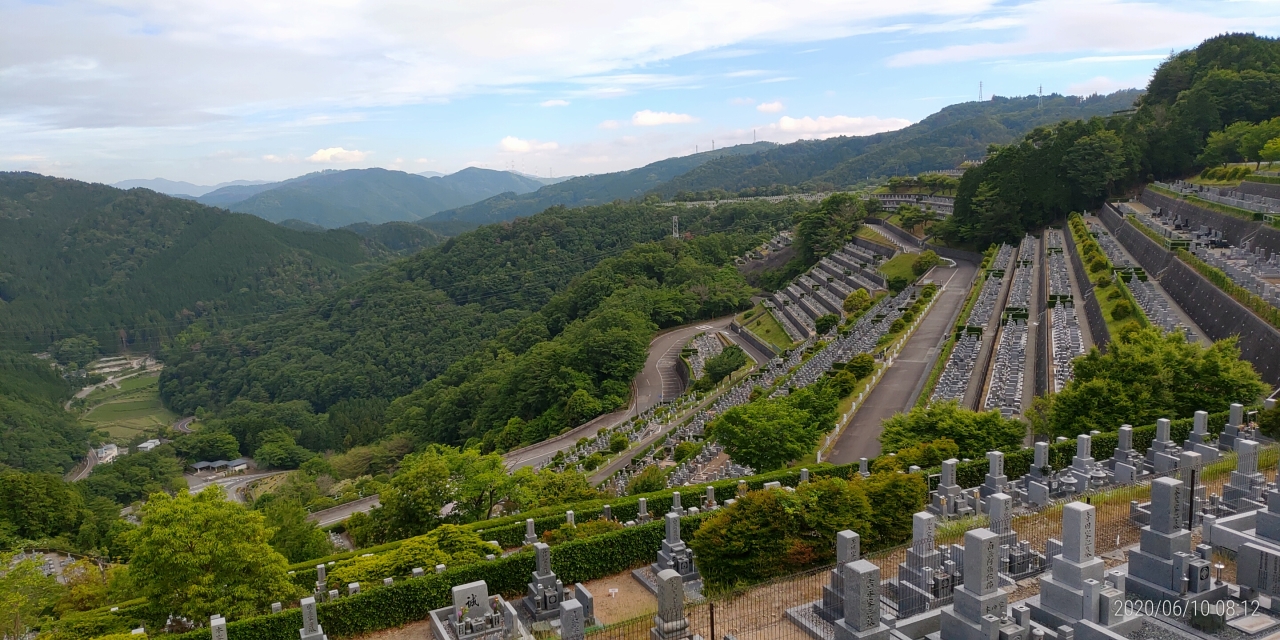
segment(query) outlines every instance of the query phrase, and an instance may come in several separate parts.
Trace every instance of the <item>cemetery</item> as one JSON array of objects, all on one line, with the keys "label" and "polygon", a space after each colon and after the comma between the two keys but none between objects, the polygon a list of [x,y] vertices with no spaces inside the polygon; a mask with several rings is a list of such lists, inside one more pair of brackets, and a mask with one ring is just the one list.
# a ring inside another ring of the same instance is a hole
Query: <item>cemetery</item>
[{"label": "cemetery", "polygon": [[823,258],[807,272],[797,277],[792,283],[765,299],[764,305],[794,341],[802,342],[815,334],[814,320],[823,315],[832,314],[843,316],[842,302],[853,290],[864,289],[871,293],[885,289],[885,279],[874,270],[884,258],[892,257],[892,250],[885,248],[882,253],[850,242],[837,252]]},{"label": "cemetery", "polygon": [[1021,243],[1018,253],[1018,263],[1014,268],[1012,281],[1001,318],[1001,327],[986,388],[984,409],[998,409],[1005,417],[1022,413],[1026,375],[1029,362],[1029,338],[1028,323],[1034,308],[1032,297],[1033,278],[1036,272],[1035,259],[1038,252],[1036,239],[1027,235]]},{"label": "cemetery", "polygon": [[983,335],[988,331],[1007,278],[1007,269],[1012,260],[1014,248],[1008,245],[1001,245],[991,260],[979,292],[963,323],[947,361],[930,397],[930,403],[951,400],[963,402],[984,350],[984,346],[989,344],[991,340],[983,341]]},{"label": "cemetery", "polygon": [[1073,377],[1072,360],[1086,352],[1086,346],[1075,306],[1075,298],[1071,284],[1071,274],[1064,252],[1064,236],[1060,229],[1048,228],[1045,232],[1045,267],[1048,284],[1047,304],[1050,308],[1048,318],[1050,325],[1049,358],[1051,391],[1061,391]]}]

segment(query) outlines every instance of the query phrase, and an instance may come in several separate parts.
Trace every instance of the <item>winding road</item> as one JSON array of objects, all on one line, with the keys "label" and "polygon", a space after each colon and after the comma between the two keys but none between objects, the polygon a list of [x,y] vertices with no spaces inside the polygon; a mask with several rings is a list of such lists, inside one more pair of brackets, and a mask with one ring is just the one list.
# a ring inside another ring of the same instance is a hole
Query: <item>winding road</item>
[{"label": "winding road", "polygon": [[[680,351],[698,333],[726,330],[734,316],[727,316],[722,318],[680,326],[658,334],[651,342],[644,367],[633,382],[632,402],[628,408],[598,417],[557,437],[506,453],[504,458],[509,469],[513,470],[525,466],[535,466],[551,458],[559,451],[570,449],[583,437],[594,437],[600,430],[617,426],[630,418],[663,402],[678,397],[683,391],[683,385],[676,373]],[[767,362],[772,356],[761,352],[729,332],[729,337],[757,362]]]}]

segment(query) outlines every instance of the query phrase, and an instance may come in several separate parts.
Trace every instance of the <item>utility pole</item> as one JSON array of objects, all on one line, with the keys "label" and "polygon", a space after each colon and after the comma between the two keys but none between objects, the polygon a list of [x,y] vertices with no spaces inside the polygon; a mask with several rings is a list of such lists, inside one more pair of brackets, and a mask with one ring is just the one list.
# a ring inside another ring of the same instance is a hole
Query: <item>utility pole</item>
[{"label": "utility pole", "polygon": [[982,81],[980,81],[979,86],[979,101],[981,102],[983,99],[983,85]]},{"label": "utility pole", "polygon": [[753,144],[755,144],[757,140],[756,139],[756,131],[757,130],[753,129]]},{"label": "utility pole", "polygon": [[1043,97],[1043,87],[1041,83],[1038,89],[1038,109],[1042,109]]},{"label": "utility pole", "polygon": [[678,216],[672,215],[672,238],[679,238],[678,229]]},{"label": "utility pole", "polygon": [[716,150],[715,149],[715,142],[713,138],[712,143],[712,151]]}]

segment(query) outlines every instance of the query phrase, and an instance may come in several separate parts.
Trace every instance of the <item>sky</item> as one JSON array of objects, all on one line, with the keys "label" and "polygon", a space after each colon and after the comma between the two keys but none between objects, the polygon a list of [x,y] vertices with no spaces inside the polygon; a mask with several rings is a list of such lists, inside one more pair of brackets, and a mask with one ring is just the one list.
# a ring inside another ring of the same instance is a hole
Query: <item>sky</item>
[{"label": "sky", "polygon": [[1133,2],[1122,0],[1051,0],[1027,2],[984,0],[690,0],[639,2],[600,0],[433,0],[0,0],[0,170],[24,170],[97,182],[159,177],[207,185],[237,179],[278,180],[321,169],[378,167],[449,173],[471,165],[554,177],[616,171],[701,150],[760,140],[779,141],[890,131],[918,121],[947,105],[979,99],[993,95],[1086,94],[1143,86],[1161,60],[1210,36],[1235,31],[1280,35],[1280,4],[1277,0]]}]

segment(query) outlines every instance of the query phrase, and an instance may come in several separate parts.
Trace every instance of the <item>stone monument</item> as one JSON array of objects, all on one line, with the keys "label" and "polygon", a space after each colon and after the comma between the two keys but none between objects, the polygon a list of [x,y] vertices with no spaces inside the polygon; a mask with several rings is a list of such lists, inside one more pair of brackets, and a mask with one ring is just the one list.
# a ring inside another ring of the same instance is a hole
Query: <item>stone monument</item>
[{"label": "stone monument", "polygon": [[889,628],[880,621],[880,570],[878,566],[866,560],[859,560],[842,565],[844,593],[843,600],[843,619],[835,621],[835,640],[886,640],[889,636]]},{"label": "stone monument", "polygon": [[300,605],[303,622],[303,626],[300,630],[300,640],[328,640],[318,620],[316,601],[314,597],[306,597],[301,600]]},{"label": "stone monument", "polygon": [[560,637],[564,640],[584,640],[586,624],[582,605],[576,600],[570,599],[560,602],[559,607]]},{"label": "stone monument", "polygon": [[650,632],[650,640],[687,640],[691,638],[702,639],[690,633],[688,620],[684,613],[684,581],[681,575],[674,570],[664,569],[656,575],[657,589],[658,613],[653,619],[654,625]]},{"label": "stone monument", "polygon": [[551,568],[550,548],[547,544],[539,542],[534,544],[535,556],[535,567],[531,581],[527,585],[527,593],[522,601],[527,614],[536,623],[556,618],[560,611],[559,606],[566,596],[566,592],[561,580],[557,578]]},{"label": "stone monument", "polygon": [[697,581],[700,577],[695,565],[693,551],[687,547],[681,538],[680,517],[673,512],[665,515],[666,535],[658,554],[658,560],[650,567],[655,575],[664,570],[675,570],[685,582]]},{"label": "stone monument", "polygon": [[940,637],[949,640],[996,640],[1002,638],[1026,638],[1029,631],[1029,611],[1018,611],[1017,620],[1009,618],[1007,594],[999,587],[998,567],[999,557],[999,535],[987,529],[975,529],[965,533],[963,584],[954,590],[953,604],[945,606],[940,613]]},{"label": "stone monument", "polygon": [[1181,481],[1171,478],[1157,478],[1151,485],[1150,523],[1141,530],[1139,548],[1128,552],[1129,566],[1124,581],[1127,598],[1157,601],[1214,601],[1226,597],[1226,584],[1214,588],[1210,583],[1210,563],[1208,559],[1192,554],[1191,531],[1185,528],[1186,514],[1179,511],[1179,506],[1185,503],[1186,487]]},{"label": "stone monument", "polygon": [[904,561],[899,564],[896,597],[899,618],[909,617],[930,609],[936,601],[947,602],[951,596],[957,568],[949,565],[935,545],[936,516],[927,512],[920,512],[913,515],[913,539]]}]

